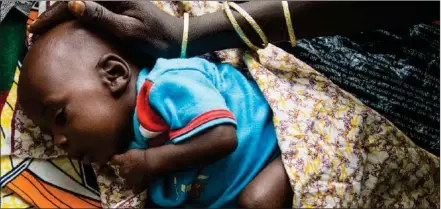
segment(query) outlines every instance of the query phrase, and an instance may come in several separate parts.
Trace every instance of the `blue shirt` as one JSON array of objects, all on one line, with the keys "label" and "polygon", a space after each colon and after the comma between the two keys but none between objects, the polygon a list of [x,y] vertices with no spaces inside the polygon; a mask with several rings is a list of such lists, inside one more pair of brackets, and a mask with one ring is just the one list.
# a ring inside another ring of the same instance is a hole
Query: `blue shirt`
[{"label": "blue shirt", "polygon": [[153,69],[149,73],[146,68],[140,71],[137,82],[137,101],[135,113],[133,119],[135,131],[135,140],[130,144],[131,148],[148,148],[148,142],[164,132],[170,138],[166,143],[180,143],[205,130],[221,124],[230,124],[236,126],[238,143],[236,150],[225,158],[203,168],[174,174],[170,176],[161,178],[150,185],[149,190],[150,199],[155,203],[163,207],[209,207],[213,208],[226,207],[237,207],[238,195],[264,167],[280,154],[278,146],[270,108],[256,83],[245,78],[239,71],[229,64],[214,64],[199,58],[187,59],[158,59]]}]

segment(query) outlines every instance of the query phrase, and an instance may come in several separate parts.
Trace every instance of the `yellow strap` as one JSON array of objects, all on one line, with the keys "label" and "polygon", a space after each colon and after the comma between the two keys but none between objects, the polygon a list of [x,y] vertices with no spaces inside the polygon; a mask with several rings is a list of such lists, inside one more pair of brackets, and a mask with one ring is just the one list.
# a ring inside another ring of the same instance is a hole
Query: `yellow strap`
[{"label": "yellow strap", "polygon": [[186,56],[187,45],[188,39],[189,20],[189,15],[188,13],[184,13],[184,24],[183,35],[181,49],[181,58],[185,58]]},{"label": "yellow strap", "polygon": [[245,43],[248,47],[255,51],[259,50],[259,47],[256,46],[248,39],[236,20],[233,15],[227,1],[224,1],[224,8],[225,12],[233,27],[239,36]]},{"label": "yellow strap", "polygon": [[295,36],[293,27],[291,19],[290,12],[289,10],[287,1],[282,1],[282,5],[286,22],[287,27],[290,40],[292,48],[296,46],[296,38]]},{"label": "yellow strap", "polygon": [[242,15],[250,24],[255,30],[262,40],[263,44],[263,47],[266,47],[268,44],[268,40],[266,36],[263,31],[253,18],[244,10],[238,5],[236,3],[232,2],[228,2],[229,6],[230,6]]}]

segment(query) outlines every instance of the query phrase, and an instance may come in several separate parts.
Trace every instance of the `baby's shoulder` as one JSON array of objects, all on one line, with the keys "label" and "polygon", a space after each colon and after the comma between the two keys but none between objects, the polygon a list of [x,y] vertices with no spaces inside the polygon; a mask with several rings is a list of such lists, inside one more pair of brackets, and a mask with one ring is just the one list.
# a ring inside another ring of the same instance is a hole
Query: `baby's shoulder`
[{"label": "baby's shoulder", "polygon": [[179,58],[169,59],[159,58],[154,66],[150,72],[148,76],[149,80],[153,81],[167,74],[169,76],[184,76],[188,75],[188,71],[198,72],[204,74],[205,76],[210,77],[216,72],[217,66],[213,63],[207,60],[202,58],[195,57],[193,58]]}]

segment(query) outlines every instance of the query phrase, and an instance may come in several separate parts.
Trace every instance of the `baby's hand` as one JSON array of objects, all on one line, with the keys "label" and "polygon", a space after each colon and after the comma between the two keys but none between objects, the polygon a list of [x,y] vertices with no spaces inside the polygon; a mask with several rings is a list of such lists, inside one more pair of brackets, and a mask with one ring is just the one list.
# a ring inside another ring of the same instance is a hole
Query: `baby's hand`
[{"label": "baby's hand", "polygon": [[127,189],[131,189],[135,193],[139,193],[146,189],[148,185],[153,179],[155,175],[153,170],[150,165],[147,150],[138,149],[134,149],[119,155],[115,155],[112,157],[111,164],[119,167],[119,175],[125,179],[124,184]]}]

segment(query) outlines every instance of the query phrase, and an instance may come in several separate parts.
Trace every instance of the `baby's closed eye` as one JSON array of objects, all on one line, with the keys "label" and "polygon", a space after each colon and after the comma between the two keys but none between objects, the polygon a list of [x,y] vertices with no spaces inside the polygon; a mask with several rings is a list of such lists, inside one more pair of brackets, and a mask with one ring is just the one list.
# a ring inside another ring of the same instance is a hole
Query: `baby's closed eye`
[{"label": "baby's closed eye", "polygon": [[56,126],[60,126],[61,127],[65,125],[67,120],[66,114],[65,112],[65,108],[60,108],[62,109],[57,110],[57,112],[55,116],[54,122]]}]

